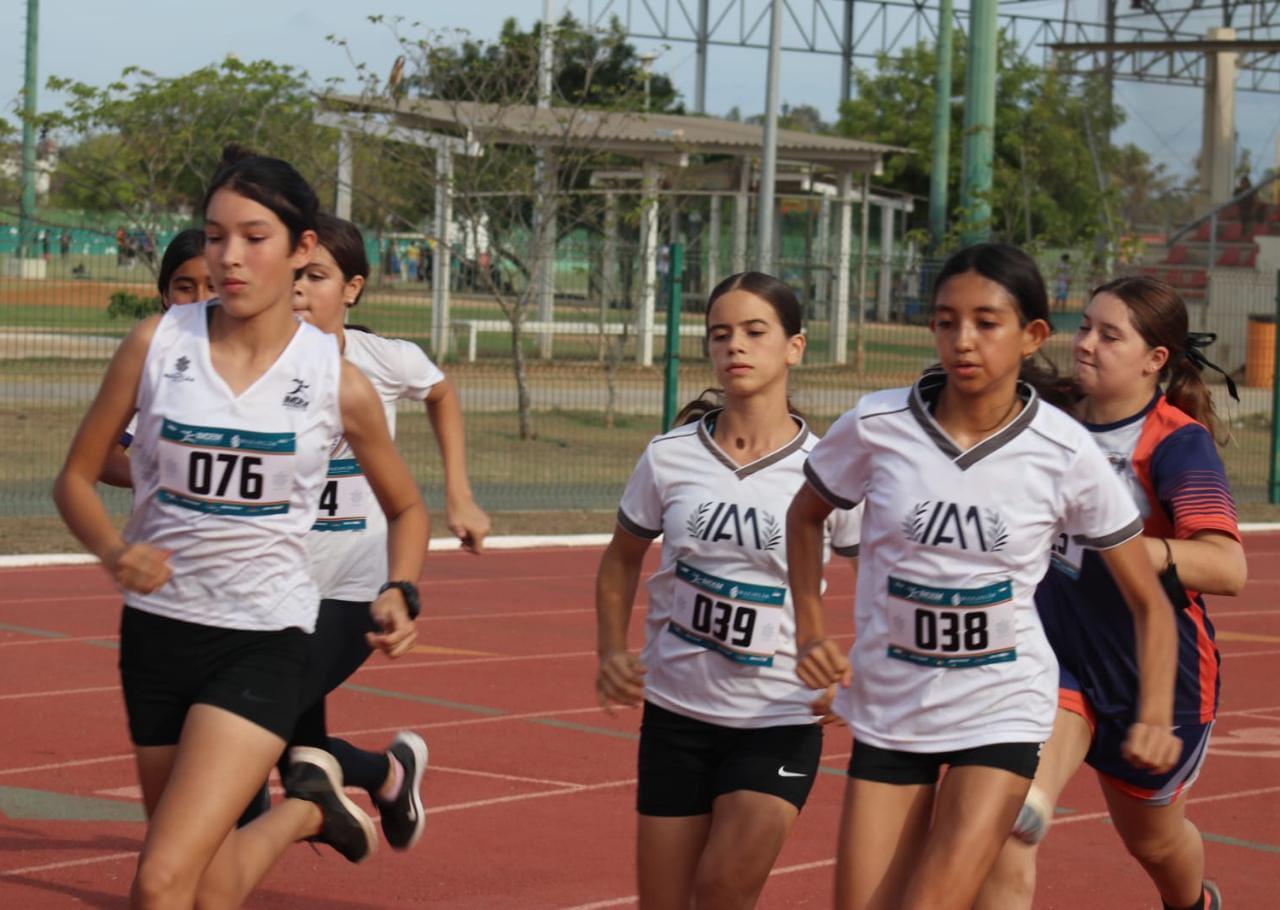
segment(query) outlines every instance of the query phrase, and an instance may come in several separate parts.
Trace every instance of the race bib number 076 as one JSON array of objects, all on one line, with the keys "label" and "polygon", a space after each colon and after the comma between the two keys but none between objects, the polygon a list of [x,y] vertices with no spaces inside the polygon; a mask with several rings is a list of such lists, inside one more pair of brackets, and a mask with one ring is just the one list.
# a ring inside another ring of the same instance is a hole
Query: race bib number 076
[{"label": "race bib number 076", "polygon": [[771,666],[780,641],[787,589],[736,582],[711,575],[682,562],[677,562],[672,616],[668,626],[670,632],[685,640],[714,651],[735,662],[763,666]]},{"label": "race bib number 076", "polygon": [[254,517],[288,513],[294,473],[296,440],[294,433],[262,433],[223,428],[193,426],[166,419],[162,421],[158,452],[160,501],[188,509],[212,514]]},{"label": "race bib number 076", "polygon": [[931,667],[962,668],[1016,660],[1016,624],[1011,583],[1007,580],[979,588],[965,589],[938,588],[890,576],[888,582],[890,630],[889,657]]}]

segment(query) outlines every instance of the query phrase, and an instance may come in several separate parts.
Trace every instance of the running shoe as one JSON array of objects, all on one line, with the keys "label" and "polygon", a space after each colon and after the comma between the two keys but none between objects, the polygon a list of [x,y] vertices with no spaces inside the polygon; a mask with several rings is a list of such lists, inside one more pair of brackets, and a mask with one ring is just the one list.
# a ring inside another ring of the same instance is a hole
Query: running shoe
[{"label": "running shoe", "polygon": [[327,844],[353,863],[360,863],[373,854],[377,844],[376,831],[371,818],[344,794],[341,768],[332,755],[322,750],[309,747],[294,747],[289,753],[290,765],[285,782],[286,796],[311,802],[319,808],[322,814],[322,827],[320,833],[309,840]]},{"label": "running shoe", "polygon": [[1224,905],[1220,890],[1216,883],[1210,880],[1205,880],[1203,885],[1206,897],[1205,910],[1221,910]]},{"label": "running shoe", "polygon": [[390,801],[377,800],[381,815],[381,826],[389,844],[396,850],[407,850],[417,842],[424,830],[426,819],[421,797],[421,782],[428,763],[428,747],[420,735],[407,731],[401,731],[396,736],[388,750],[391,759],[399,763],[403,770],[403,779],[398,795]]},{"label": "running shoe", "polygon": [[1033,785],[1029,790],[1011,832],[1011,836],[1027,845],[1036,845],[1045,837],[1052,817],[1052,805],[1043,792]]}]

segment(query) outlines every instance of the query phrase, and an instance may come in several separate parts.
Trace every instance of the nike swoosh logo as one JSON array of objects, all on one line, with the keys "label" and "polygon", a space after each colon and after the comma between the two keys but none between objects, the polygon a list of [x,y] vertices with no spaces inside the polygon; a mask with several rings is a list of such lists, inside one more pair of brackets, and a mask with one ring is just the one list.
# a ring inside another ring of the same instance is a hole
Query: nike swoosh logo
[{"label": "nike swoosh logo", "polygon": [[785,765],[780,765],[777,774],[781,777],[805,777],[808,775],[803,773],[790,772],[785,769]]},{"label": "nike swoosh logo", "polygon": [[269,703],[273,701],[273,699],[269,697],[264,697],[252,692],[248,688],[241,691],[241,696],[247,701],[259,703]]}]

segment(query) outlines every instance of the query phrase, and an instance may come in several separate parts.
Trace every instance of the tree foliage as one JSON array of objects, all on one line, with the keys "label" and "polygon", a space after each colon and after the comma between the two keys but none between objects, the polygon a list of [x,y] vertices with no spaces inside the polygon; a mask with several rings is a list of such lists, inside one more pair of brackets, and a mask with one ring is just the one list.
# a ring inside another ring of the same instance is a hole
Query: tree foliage
[{"label": "tree foliage", "polygon": [[[1124,120],[1119,106],[1107,104],[1100,79],[1076,80],[1033,64],[1002,38],[997,86],[993,185],[989,196],[994,234],[1017,242],[1056,247],[1091,246],[1098,237],[1113,242],[1145,220],[1168,190],[1170,178],[1137,147],[1115,148],[1106,139]],[[893,188],[928,198],[934,128],[936,55],[934,46],[920,43],[895,57],[881,56],[874,71],[855,72],[857,97],[842,106],[838,134],[907,147],[915,154],[888,157],[883,182]],[[959,222],[964,137],[962,104],[952,100],[948,176],[949,223]],[[966,50],[959,42],[954,50],[952,84],[955,95],[964,93]],[[928,214],[922,205],[915,214],[917,226],[924,227]]]},{"label": "tree foliage", "polygon": [[235,142],[290,160],[305,170],[332,173],[332,167],[317,169],[317,154],[323,156],[333,143],[321,140],[322,131],[311,123],[314,105],[306,73],[268,61],[244,62],[229,56],[221,62],[177,77],[162,77],[138,67],[127,67],[118,79],[104,88],[54,76],[48,86],[66,97],[62,108],[40,116],[40,125],[62,138],[63,147],[52,190],[53,205],[118,214],[132,230],[152,231],[158,213],[191,212],[201,199],[226,143]]}]

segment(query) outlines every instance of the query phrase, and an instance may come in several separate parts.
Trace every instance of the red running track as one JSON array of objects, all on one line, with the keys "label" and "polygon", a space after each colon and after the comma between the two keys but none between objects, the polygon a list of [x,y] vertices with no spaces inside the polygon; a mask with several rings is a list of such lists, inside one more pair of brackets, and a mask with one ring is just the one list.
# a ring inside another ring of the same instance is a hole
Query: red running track
[{"label": "red running track", "polygon": [[[369,747],[381,746],[400,727],[420,731],[430,742],[432,765],[427,778],[428,828],[416,850],[402,855],[385,848],[357,869],[330,852],[300,845],[289,850],[248,907],[347,910],[413,906],[448,908],[584,908],[633,906],[633,791],[638,712],[607,716],[594,704],[593,580],[599,549],[435,555],[430,559],[419,652],[394,663],[374,657],[330,703],[333,730]],[[97,567],[0,570],[0,908],[123,907],[143,829],[115,665],[119,597]],[[1280,536],[1249,536],[1251,578],[1244,597],[1211,601],[1224,662],[1223,710],[1206,770],[1191,794],[1191,816],[1205,833],[1209,868],[1233,909],[1280,907],[1280,694],[1272,668],[1280,658]],[[1066,808],[1041,852],[1038,908],[1158,908],[1155,894],[1108,824],[1095,782],[1087,772],[1077,776],[1063,799]],[[835,831],[850,741],[846,730],[827,731],[822,775],[762,897],[763,908],[829,906]],[[851,639],[851,576],[837,567],[831,574],[833,632]],[[639,640],[642,611],[637,610],[632,641]]]}]

